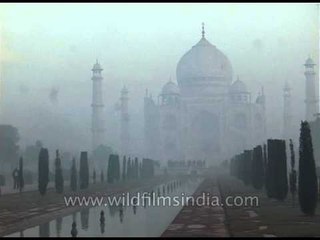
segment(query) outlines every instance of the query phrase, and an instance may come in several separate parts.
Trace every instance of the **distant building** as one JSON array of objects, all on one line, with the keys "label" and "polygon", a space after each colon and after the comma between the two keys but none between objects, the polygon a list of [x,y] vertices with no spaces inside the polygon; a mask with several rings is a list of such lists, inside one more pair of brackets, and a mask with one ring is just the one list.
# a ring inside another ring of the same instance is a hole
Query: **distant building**
[{"label": "distant building", "polygon": [[104,113],[103,111],[104,107],[102,89],[102,82],[103,78],[101,74],[103,70],[97,60],[92,69],[93,74],[91,79],[92,81],[92,105],[91,103],[92,111],[92,129],[91,127],[92,135],[92,150],[94,150],[99,146],[104,144],[105,146],[105,130]]},{"label": "distant building", "polygon": [[313,60],[309,57],[306,61],[304,65],[305,67],[305,71],[304,73],[306,78],[305,85],[305,107],[306,105],[305,114],[305,120],[310,121],[311,121],[315,120],[316,116],[316,115],[319,111],[319,80],[314,69],[315,64]]},{"label": "distant building", "polygon": [[261,144],[266,138],[265,96],[263,90],[254,101],[245,83],[238,78],[234,82],[232,66],[228,58],[215,46],[206,39],[203,26],[201,40],[184,54],[178,63],[176,70],[176,74],[178,85],[171,80],[164,85],[157,102],[147,92],[144,101],[145,139],[146,157],[163,160],[166,164],[168,160],[180,161],[197,160],[205,160],[208,166],[222,161],[247,148],[251,148],[256,144]]},{"label": "distant building", "polygon": [[129,155],[131,154],[130,143],[130,132],[129,125],[130,119],[128,107],[129,98],[128,97],[128,91],[126,87],[122,87],[124,88],[121,90],[120,105],[120,109],[121,113],[120,118],[120,142],[121,146],[120,153],[123,155]]},{"label": "distant building", "polygon": [[291,89],[287,81],[283,89],[283,139],[287,140],[291,139],[295,138],[294,137],[293,133],[297,131],[293,131],[292,122],[291,94]]},{"label": "distant building", "polygon": [[[310,126],[312,139],[314,153],[315,163],[316,161],[316,166],[319,167],[319,171],[320,169],[320,114],[316,114],[316,118],[315,120],[310,122]],[[319,175],[320,177],[320,174],[318,174]]]}]

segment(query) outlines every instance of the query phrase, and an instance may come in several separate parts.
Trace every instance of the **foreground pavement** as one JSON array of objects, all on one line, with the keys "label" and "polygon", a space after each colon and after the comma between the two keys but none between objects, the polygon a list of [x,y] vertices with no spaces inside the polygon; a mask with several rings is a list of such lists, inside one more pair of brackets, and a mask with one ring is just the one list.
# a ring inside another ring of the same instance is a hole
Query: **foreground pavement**
[{"label": "foreground pavement", "polygon": [[[207,204],[200,204],[197,206],[190,204],[183,207],[182,209],[173,221],[164,232],[160,237],[226,237],[230,236],[226,226],[224,209],[220,206],[211,206]],[[211,196],[220,198],[220,194],[216,178],[206,178],[200,185],[192,197],[196,198],[198,196],[203,196],[203,193],[210,197]]]}]

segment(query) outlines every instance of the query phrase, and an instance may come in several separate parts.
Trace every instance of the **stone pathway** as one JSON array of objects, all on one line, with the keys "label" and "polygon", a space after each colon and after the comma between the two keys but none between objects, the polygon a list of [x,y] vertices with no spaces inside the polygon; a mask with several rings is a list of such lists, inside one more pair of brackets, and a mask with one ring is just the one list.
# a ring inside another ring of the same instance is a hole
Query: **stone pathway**
[{"label": "stone pathway", "polygon": [[[160,237],[228,237],[229,235],[227,229],[225,225],[225,214],[223,208],[220,206],[211,206],[208,204],[199,204],[199,206],[193,206],[190,204],[183,207],[182,209],[173,221],[164,232]],[[221,200],[216,180],[214,179],[205,179],[200,185],[197,190],[193,196],[195,198],[199,196],[203,196],[203,192],[207,196],[212,196],[215,198],[219,197]]]}]

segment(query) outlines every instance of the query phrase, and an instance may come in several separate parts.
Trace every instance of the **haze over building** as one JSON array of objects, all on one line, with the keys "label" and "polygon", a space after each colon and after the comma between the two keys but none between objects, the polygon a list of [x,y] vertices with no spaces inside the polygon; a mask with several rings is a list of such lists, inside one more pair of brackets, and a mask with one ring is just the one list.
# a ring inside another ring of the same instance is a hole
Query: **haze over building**
[{"label": "haze over building", "polygon": [[204,25],[203,23],[201,37],[199,42],[183,55],[178,63],[176,70],[178,86],[171,80],[164,85],[157,101],[147,95],[145,99],[145,123],[146,141],[146,156],[164,160],[185,160],[196,159],[205,160],[210,164],[217,163],[230,157],[238,152],[263,142],[266,138],[265,103],[265,97],[263,92],[253,94],[249,92],[245,83],[239,77],[235,80],[231,62],[224,53],[206,39]]}]

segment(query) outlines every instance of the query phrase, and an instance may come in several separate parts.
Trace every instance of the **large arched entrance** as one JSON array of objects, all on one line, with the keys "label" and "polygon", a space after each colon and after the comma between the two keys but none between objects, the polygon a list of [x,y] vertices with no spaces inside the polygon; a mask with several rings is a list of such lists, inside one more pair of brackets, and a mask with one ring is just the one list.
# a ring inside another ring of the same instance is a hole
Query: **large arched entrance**
[{"label": "large arched entrance", "polygon": [[219,119],[217,115],[206,111],[201,111],[194,117],[191,126],[192,137],[191,142],[192,148],[193,158],[197,158],[195,160],[205,160],[210,163],[216,156],[220,154],[221,149],[220,148],[220,132]]}]

